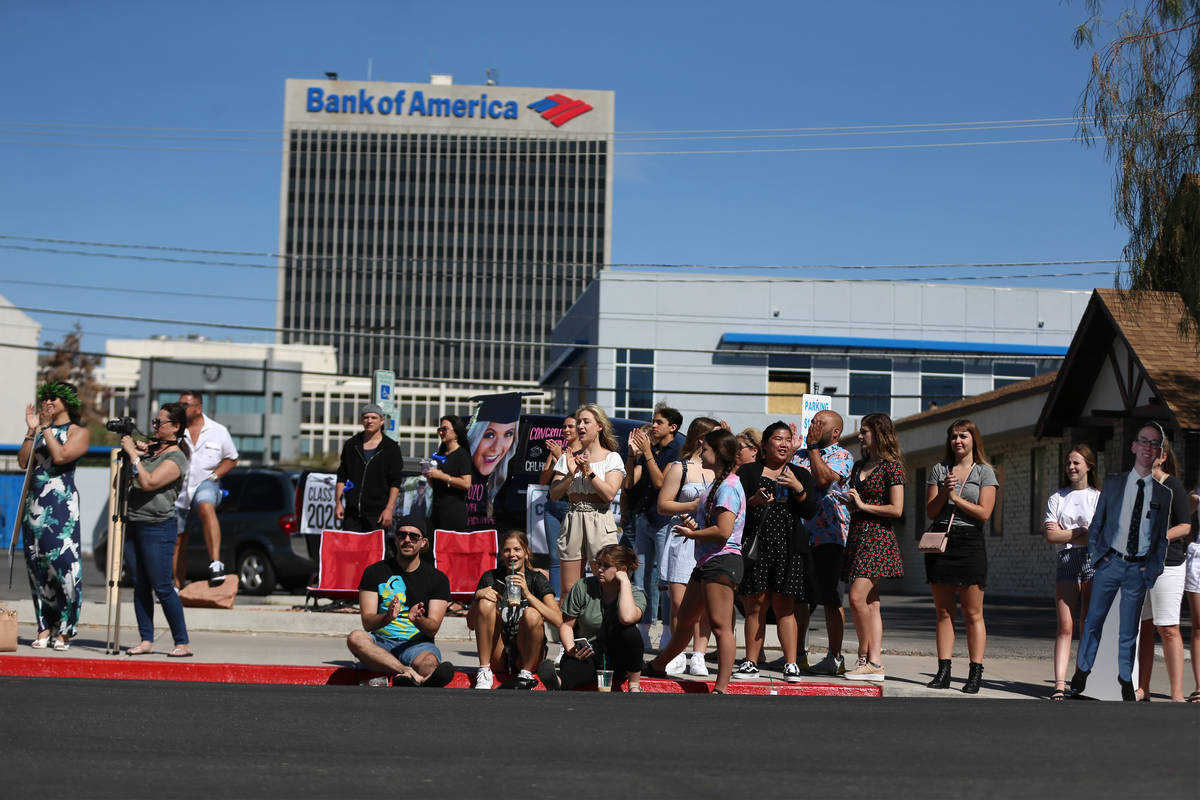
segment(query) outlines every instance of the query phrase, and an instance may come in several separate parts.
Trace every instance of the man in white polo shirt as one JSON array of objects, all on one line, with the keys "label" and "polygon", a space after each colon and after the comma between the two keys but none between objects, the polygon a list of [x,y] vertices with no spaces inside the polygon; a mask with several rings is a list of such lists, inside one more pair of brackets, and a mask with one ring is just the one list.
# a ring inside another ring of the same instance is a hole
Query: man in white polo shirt
[{"label": "man in white polo shirt", "polygon": [[174,576],[177,585],[182,586],[186,577],[187,541],[186,525],[189,509],[193,509],[200,520],[210,560],[209,571],[209,585],[218,585],[225,580],[225,569],[220,557],[221,533],[216,511],[223,497],[219,480],[236,465],[238,454],[227,428],[203,414],[203,396],[200,390],[189,390],[181,393],[179,402],[185,406],[187,423],[185,434],[191,452],[185,484],[176,501],[176,508],[179,533],[175,549]]}]

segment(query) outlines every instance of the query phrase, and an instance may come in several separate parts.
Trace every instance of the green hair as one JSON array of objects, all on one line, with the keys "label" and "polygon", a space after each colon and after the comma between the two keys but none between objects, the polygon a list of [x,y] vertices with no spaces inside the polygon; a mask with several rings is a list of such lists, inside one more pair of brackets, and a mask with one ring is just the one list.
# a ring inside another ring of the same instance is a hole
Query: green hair
[{"label": "green hair", "polygon": [[41,402],[50,399],[61,399],[66,407],[79,412],[81,405],[77,391],[71,384],[57,381],[50,381],[40,385],[37,390],[37,400]]}]

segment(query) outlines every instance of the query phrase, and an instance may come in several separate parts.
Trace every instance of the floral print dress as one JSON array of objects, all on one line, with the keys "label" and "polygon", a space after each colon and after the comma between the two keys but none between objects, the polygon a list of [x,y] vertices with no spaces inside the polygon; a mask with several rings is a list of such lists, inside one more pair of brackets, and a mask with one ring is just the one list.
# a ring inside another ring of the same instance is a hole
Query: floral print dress
[{"label": "floral print dress", "polygon": [[[24,551],[38,629],[69,637],[75,634],[81,610],[82,586],[79,498],[74,477],[76,462],[55,466],[43,439],[39,438],[32,455],[34,463],[22,525]],[[54,435],[60,443],[66,444],[70,427],[69,423],[49,428],[41,435]]]},{"label": "floral print dress", "polygon": [[[850,523],[843,566],[843,580],[851,581],[857,578],[900,578],[904,575],[903,562],[893,528],[893,520],[854,510]],[[869,505],[886,505],[891,486],[904,484],[904,472],[900,464],[893,461],[883,461],[864,479],[860,479],[860,471],[857,463],[851,471],[850,486],[857,490],[863,502]]]}]

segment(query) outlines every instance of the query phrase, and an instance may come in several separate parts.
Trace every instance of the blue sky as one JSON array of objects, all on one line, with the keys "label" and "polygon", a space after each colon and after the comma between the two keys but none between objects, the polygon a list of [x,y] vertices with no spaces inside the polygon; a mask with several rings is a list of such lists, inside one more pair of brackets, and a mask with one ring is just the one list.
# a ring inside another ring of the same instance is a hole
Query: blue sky
[{"label": "blue sky", "polygon": [[[226,2],[0,4],[0,66],[7,78],[0,118],[0,235],[269,253],[277,250],[284,79],[320,77],[329,69],[348,79],[376,78],[423,83],[431,72],[450,73],[459,84],[480,84],[491,67],[503,85],[614,90],[619,152],[871,147],[940,143],[936,148],[617,156],[613,198],[613,260],[618,263],[797,265],[965,264],[1117,258],[1125,238],[1112,219],[1112,172],[1101,147],[1085,148],[1075,141],[955,147],[953,143],[1072,137],[1069,125],[904,133],[894,126],[1070,118],[1087,77],[1090,53],[1074,50],[1070,36],[1084,9],[1043,0],[978,3],[633,2],[585,3]],[[156,318],[273,325],[276,278],[270,270],[159,263],[35,252],[11,247],[99,250],[0,238],[0,293],[19,306]],[[1110,271],[1112,264],[1078,266],[949,268],[923,271],[808,271],[812,277],[978,276]],[[119,320],[83,319],[88,349],[102,349],[104,338],[197,332],[261,342],[263,335]],[[636,142],[630,132],[793,129],[853,127],[859,131],[798,137]],[[1113,285],[1108,276],[990,280],[985,283],[1085,288]],[[54,341],[73,323],[70,316],[34,314]],[[212,298],[96,291],[95,287],[209,294]],[[167,254],[177,257],[264,263],[264,259]],[[145,129],[216,129],[214,134]]]}]

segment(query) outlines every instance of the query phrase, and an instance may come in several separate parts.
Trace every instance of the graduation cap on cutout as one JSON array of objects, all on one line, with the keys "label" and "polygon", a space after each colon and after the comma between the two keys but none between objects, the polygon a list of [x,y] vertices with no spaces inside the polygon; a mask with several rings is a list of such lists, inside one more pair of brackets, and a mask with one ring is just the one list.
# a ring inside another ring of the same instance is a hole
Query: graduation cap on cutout
[{"label": "graduation cap on cutout", "polygon": [[475,421],[484,421],[500,423],[512,423],[518,421],[521,411],[522,392],[509,393],[477,396],[469,399],[473,401],[479,401],[480,405],[474,417]]}]

